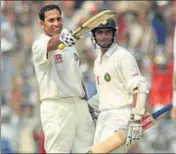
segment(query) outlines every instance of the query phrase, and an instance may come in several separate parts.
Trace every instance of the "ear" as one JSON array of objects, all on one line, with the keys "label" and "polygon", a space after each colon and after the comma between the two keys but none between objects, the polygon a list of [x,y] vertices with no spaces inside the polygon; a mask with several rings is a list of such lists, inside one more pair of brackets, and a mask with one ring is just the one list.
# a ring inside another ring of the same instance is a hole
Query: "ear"
[{"label": "ear", "polygon": [[43,30],[44,28],[44,23],[41,19],[40,21],[40,26]]}]

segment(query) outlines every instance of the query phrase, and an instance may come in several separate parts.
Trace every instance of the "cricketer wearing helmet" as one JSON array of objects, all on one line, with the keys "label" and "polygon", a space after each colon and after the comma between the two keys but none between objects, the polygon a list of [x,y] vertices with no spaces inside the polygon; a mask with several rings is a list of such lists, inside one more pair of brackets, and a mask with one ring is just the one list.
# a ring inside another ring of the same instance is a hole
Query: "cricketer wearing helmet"
[{"label": "cricketer wearing helmet", "polygon": [[96,80],[97,95],[93,97],[89,100],[89,104],[96,110],[99,110],[99,114],[96,126],[96,130],[94,138],[94,146],[91,148],[90,153],[104,153],[103,148],[96,145],[106,140],[110,136],[116,133],[116,140],[119,141],[120,140],[123,144],[112,151],[116,153],[118,152],[123,153],[126,148],[124,143],[130,146],[133,141],[138,140],[142,137],[142,130],[141,119],[144,114],[145,110],[146,97],[148,92],[147,84],[145,78],[141,74],[135,59],[127,50],[120,46],[116,42],[116,36],[117,30],[115,21],[111,18],[112,19],[107,20],[106,24],[102,24],[92,30],[92,38],[93,45],[101,50],[94,63],[94,72]]}]

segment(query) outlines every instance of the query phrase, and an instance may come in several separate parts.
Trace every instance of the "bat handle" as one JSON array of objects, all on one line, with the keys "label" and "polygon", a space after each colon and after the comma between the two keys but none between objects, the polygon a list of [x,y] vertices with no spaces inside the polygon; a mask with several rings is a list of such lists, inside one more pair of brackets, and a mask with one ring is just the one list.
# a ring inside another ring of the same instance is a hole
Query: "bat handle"
[{"label": "bat handle", "polygon": [[62,43],[58,45],[58,49],[61,50],[63,50],[65,47],[64,43]]},{"label": "bat handle", "polygon": [[155,119],[159,116],[172,108],[172,104],[169,104],[167,105],[156,112],[152,114],[153,118]]}]

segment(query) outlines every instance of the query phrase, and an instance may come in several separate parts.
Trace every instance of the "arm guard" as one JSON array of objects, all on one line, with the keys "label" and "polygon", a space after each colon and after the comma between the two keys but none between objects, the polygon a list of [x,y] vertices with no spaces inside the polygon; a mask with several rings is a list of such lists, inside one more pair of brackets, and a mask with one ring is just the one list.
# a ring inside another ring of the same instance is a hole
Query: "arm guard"
[{"label": "arm guard", "polygon": [[137,97],[136,104],[135,108],[132,109],[132,114],[134,115],[134,119],[136,120],[140,120],[143,115],[144,115],[145,111],[145,107],[147,95],[149,90],[148,91],[147,83],[143,81],[139,83],[138,88],[138,89],[134,92],[137,93]]}]

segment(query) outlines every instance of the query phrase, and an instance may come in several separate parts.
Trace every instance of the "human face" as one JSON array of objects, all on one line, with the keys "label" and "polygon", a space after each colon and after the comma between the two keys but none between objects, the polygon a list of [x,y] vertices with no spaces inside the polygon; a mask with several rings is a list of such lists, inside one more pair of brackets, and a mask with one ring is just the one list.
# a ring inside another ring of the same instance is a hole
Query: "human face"
[{"label": "human face", "polygon": [[112,44],[113,40],[113,30],[108,28],[101,28],[95,31],[95,37],[97,44],[101,47],[99,48],[108,49],[111,44]]},{"label": "human face", "polygon": [[47,35],[52,36],[58,34],[60,34],[61,30],[62,30],[63,24],[62,18],[60,12],[56,9],[55,9],[45,12],[45,17],[44,21],[40,21],[40,24],[41,26],[44,30]]}]

